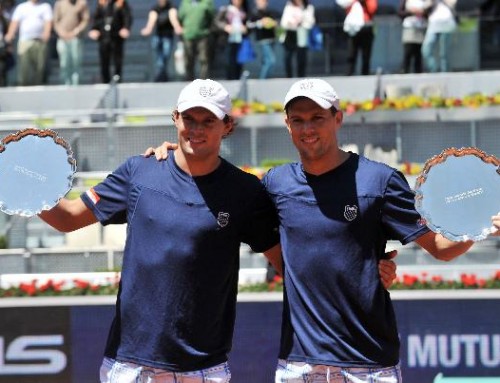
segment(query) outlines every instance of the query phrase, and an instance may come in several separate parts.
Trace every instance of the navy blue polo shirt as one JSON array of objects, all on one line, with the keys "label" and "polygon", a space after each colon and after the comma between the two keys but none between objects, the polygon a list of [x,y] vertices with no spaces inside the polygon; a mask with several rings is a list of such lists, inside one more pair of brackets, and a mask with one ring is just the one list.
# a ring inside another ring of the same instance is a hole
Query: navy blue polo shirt
[{"label": "navy blue polo shirt", "polygon": [[395,316],[389,294],[381,284],[377,262],[384,257],[387,240],[398,240],[404,244],[414,240],[429,230],[420,223],[420,217],[414,207],[414,195],[403,176],[394,169],[351,153],[349,159],[335,169],[319,176],[305,174],[301,164],[293,163],[272,169],[263,180],[266,188],[277,208],[280,221],[280,232],[284,263],[285,300],[284,305],[280,358],[317,364],[351,367],[379,367],[396,365],[399,360],[399,342]]},{"label": "navy blue polo shirt", "polygon": [[226,361],[231,347],[235,316],[239,263],[240,242],[248,243],[256,253],[268,250],[279,242],[277,214],[259,178],[242,171],[224,160],[214,172],[205,176],[191,177],[176,165],[172,151],[167,160],[160,162],[153,158],[131,157],[100,184],[82,195],[82,199],[102,224],[128,223],[120,287],[117,299],[115,318],[111,327],[105,353],[107,357],[173,371],[191,371],[210,367]]}]

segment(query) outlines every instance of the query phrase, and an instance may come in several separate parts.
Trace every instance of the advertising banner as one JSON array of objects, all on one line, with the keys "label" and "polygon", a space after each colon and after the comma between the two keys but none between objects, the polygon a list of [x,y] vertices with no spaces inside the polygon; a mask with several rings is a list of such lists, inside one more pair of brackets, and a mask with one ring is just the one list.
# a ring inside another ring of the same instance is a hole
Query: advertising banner
[{"label": "advertising banner", "polygon": [[[417,299],[417,300],[394,300],[401,338],[401,364],[405,383],[500,383],[500,299]],[[0,307],[0,383],[86,383],[99,381],[99,369],[109,327],[114,314],[114,305],[76,305],[61,307]],[[229,357],[233,383],[261,383],[272,382],[277,361],[281,321],[282,301],[243,301],[238,303],[233,349]]]}]

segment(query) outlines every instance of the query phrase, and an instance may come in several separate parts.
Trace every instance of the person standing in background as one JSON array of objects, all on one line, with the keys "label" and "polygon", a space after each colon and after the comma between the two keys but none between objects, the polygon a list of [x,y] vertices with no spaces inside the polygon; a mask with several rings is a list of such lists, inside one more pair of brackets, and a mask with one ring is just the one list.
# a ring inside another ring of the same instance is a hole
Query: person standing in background
[{"label": "person standing in background", "polygon": [[7,81],[8,61],[11,54],[11,45],[5,41],[5,37],[7,33],[8,29],[9,22],[3,13],[3,7],[1,2],[0,4],[0,87],[4,87],[7,86]]},{"label": "person standing in background", "polygon": [[58,52],[62,83],[66,85],[79,85],[81,76],[81,67],[83,56],[83,43],[82,36],[89,23],[90,15],[87,2],[86,0],[57,0],[54,6],[54,29],[58,37],[57,44],[57,52]]},{"label": "person standing in background", "polygon": [[215,23],[217,28],[225,33],[225,38],[228,56],[226,71],[226,78],[229,80],[235,80],[240,78],[242,72],[243,66],[237,59],[239,49],[240,49],[242,41],[247,32],[247,28],[246,24],[248,13],[248,9],[246,0],[229,0],[229,5],[221,7],[218,12]]},{"label": "person standing in background", "polygon": [[[358,54],[361,53],[361,75],[370,75],[370,67],[371,55],[374,37],[373,18],[378,8],[378,0],[356,0],[347,2],[346,11],[346,18],[344,22],[344,31],[349,34],[348,47],[348,54],[347,58],[348,66],[347,75],[350,76],[355,74],[356,65]],[[355,14],[358,19],[354,25],[347,25],[352,19]],[[339,0],[336,2],[340,4]]]},{"label": "person standing in background", "polygon": [[125,40],[130,36],[130,30],[132,23],[132,12],[126,0],[99,0],[93,15],[93,20],[91,29],[88,34],[90,39],[98,41],[99,56],[100,60],[101,81],[108,84],[111,80],[110,67],[112,58],[114,65],[114,74],[119,76],[119,80],[122,81],[122,72]]},{"label": "person standing in background", "polygon": [[181,0],[179,8],[178,17],[183,30],[182,35],[184,46],[186,62],[186,80],[191,81],[195,79],[195,68],[197,62],[199,66],[199,73],[198,78],[207,79],[210,73],[211,51],[210,36],[212,25],[216,11],[213,0]]},{"label": "person standing in background", "polygon": [[255,31],[255,39],[260,49],[261,61],[261,67],[259,75],[259,79],[265,79],[271,77],[276,61],[276,56],[274,50],[274,46],[276,35],[276,29],[277,23],[275,15],[268,9],[268,0],[256,0],[256,9],[252,14],[247,24],[248,28]]},{"label": "person standing in background", "polygon": [[47,3],[36,0],[28,0],[15,7],[5,40],[8,43],[12,43],[19,29],[19,37],[17,46],[18,66],[18,86],[43,85],[46,66],[47,48],[51,33],[53,14],[51,6]]},{"label": "person standing in background", "polygon": [[289,0],[286,4],[280,21],[280,25],[285,31],[284,45],[285,51],[285,67],[287,78],[294,78],[293,63],[294,57],[296,60],[296,72],[298,77],[305,77],[307,64],[308,42],[308,35],[310,30],[315,24],[314,6],[307,0]]},{"label": "person standing in background", "polygon": [[403,73],[410,73],[411,62],[413,61],[413,71],[416,73],[422,73],[422,58],[421,49],[424,39],[428,13],[432,4],[432,0],[401,0],[398,14],[402,19],[402,40],[404,51],[404,56],[402,70]]},{"label": "person standing in background", "polygon": [[151,35],[154,29],[155,33],[151,40],[152,48],[155,58],[155,66],[156,72],[154,82],[165,82],[169,80],[168,69],[168,65],[173,49],[174,35],[182,35],[182,29],[177,16],[177,10],[170,0],[157,0],[157,3],[149,12],[146,26],[141,31],[141,35],[146,36]]},{"label": "person standing in background", "polygon": [[[429,72],[447,72],[449,69],[448,59],[449,41],[451,34],[456,29],[457,25],[455,14],[455,10],[456,0],[433,0],[433,5],[428,20],[428,24],[424,40],[422,44],[422,55],[425,61],[426,67]],[[436,60],[434,52],[436,45],[438,45],[438,60]]]}]

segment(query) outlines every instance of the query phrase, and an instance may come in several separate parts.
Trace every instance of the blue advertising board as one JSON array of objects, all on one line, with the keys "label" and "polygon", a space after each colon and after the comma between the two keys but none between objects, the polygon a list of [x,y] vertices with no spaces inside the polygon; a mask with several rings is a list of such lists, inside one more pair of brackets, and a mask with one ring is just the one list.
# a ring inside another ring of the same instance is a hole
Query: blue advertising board
[{"label": "blue advertising board", "polygon": [[[401,342],[401,364],[405,383],[500,383],[500,292],[485,298],[478,291],[477,299],[458,298],[454,291],[449,298],[429,299],[395,299],[394,303],[398,319]],[[58,306],[55,298],[56,306],[36,305],[27,307],[9,306],[0,301],[0,383],[60,383],[85,383],[98,381],[98,374],[108,330],[114,313],[113,299],[109,299],[108,304],[87,305],[81,303]],[[277,360],[282,306],[281,300],[275,299],[254,301],[242,298],[238,303],[233,348],[229,358],[234,383],[261,383],[272,382]],[[27,299],[33,303],[37,299]]]}]

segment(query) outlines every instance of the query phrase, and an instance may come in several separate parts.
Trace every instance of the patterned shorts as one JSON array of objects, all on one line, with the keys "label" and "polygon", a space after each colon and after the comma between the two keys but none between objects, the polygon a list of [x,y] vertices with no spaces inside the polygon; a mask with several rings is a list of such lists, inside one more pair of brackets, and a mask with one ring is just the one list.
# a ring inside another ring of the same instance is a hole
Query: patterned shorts
[{"label": "patterned shorts", "polygon": [[116,361],[109,358],[104,358],[100,371],[100,382],[103,383],[226,383],[230,382],[231,374],[227,362],[202,370],[187,372],[171,372],[164,370],[138,365],[134,363]]},{"label": "patterned shorts", "polygon": [[294,362],[279,359],[275,377],[275,383],[402,383],[401,371],[399,365],[393,367],[379,368],[346,368],[323,365],[315,365],[302,362]]}]

